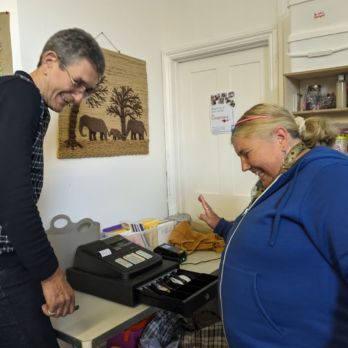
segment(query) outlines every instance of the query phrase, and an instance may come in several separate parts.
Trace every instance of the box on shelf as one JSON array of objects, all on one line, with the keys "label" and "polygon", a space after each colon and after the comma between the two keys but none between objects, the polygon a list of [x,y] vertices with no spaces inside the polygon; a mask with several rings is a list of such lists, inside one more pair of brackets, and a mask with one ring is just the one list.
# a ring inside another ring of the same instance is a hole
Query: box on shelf
[{"label": "box on shelf", "polygon": [[311,32],[315,32],[327,27],[330,27],[347,24],[347,18],[346,14],[347,6],[347,1],[345,0],[288,0],[288,5],[290,20],[291,31],[296,33]]},{"label": "box on shelf", "polygon": [[348,10],[348,2],[345,0],[288,0],[289,18],[289,26],[288,49],[290,61],[290,72],[301,71],[311,69],[317,69],[342,65],[346,65],[348,57],[348,26],[346,18],[346,14]]}]

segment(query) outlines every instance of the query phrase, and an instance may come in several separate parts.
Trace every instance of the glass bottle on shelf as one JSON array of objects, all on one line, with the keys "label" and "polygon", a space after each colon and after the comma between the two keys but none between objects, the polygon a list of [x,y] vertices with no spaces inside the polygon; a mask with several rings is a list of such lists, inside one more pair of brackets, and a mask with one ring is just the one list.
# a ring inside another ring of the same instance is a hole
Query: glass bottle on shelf
[{"label": "glass bottle on shelf", "polygon": [[339,108],[345,108],[347,105],[347,87],[344,74],[339,74],[338,77],[336,84],[336,107]]}]

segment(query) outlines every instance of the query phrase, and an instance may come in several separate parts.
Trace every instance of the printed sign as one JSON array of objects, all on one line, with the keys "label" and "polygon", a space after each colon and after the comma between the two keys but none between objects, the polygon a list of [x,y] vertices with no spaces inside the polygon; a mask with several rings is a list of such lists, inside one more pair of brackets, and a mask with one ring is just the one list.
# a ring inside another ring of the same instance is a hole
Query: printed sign
[{"label": "printed sign", "polygon": [[234,114],[235,102],[234,100],[235,94],[232,90],[231,92],[227,92],[219,93],[211,95],[210,102],[210,120],[211,130],[213,134],[230,133],[235,123]]}]

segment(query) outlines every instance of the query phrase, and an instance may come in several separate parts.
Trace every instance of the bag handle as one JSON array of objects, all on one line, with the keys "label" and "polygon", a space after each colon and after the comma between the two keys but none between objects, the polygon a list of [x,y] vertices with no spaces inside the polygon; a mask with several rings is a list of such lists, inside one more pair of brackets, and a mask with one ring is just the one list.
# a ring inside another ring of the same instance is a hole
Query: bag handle
[{"label": "bag handle", "polygon": [[[60,214],[58,215],[57,215],[53,218],[52,219],[50,223],[50,227],[48,231],[45,231],[50,234],[60,232],[67,229],[67,227],[71,225],[72,223],[70,217],[64,214]],[[58,220],[65,220],[66,222],[66,224],[62,227],[56,227],[55,225]]]}]

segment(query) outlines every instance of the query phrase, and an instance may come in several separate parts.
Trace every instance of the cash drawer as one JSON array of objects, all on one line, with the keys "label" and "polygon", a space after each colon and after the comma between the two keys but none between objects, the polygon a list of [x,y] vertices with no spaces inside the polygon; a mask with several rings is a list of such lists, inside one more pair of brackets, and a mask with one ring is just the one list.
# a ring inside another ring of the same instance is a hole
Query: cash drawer
[{"label": "cash drawer", "polygon": [[[136,289],[136,296],[139,302],[164,309],[179,313],[185,316],[189,316],[196,310],[206,303],[217,296],[217,276],[206,274],[198,273],[177,269],[149,282],[141,286]],[[168,283],[168,279],[172,277],[178,277],[181,275],[188,277],[191,281],[173,286],[171,282],[169,285],[169,291],[158,289],[155,284],[163,284],[165,287]]]}]

